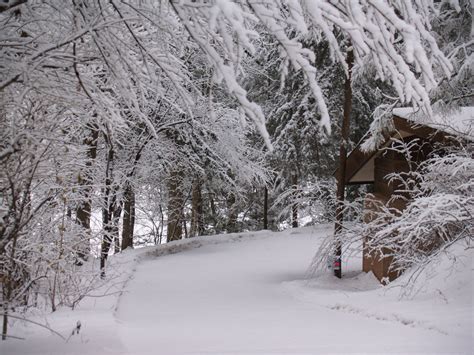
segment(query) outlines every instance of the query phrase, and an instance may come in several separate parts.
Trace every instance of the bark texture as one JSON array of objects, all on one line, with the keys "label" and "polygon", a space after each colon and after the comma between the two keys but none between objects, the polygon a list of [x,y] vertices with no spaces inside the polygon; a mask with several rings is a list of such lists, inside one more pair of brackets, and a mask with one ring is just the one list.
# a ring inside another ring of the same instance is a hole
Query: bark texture
[{"label": "bark texture", "polygon": [[352,50],[348,50],[346,59],[349,71],[345,82],[344,103],[344,108],[339,156],[339,175],[337,178],[337,199],[336,212],[335,235],[335,255],[333,265],[335,277],[342,278],[342,264],[341,260],[342,254],[342,246],[337,237],[342,229],[344,204],[345,196],[346,165],[347,155],[347,149],[350,125],[350,118],[352,107],[352,98],[351,77],[354,58]]},{"label": "bark texture", "polygon": [[169,180],[168,185],[168,191],[169,195],[168,202],[168,212],[167,235],[167,242],[169,242],[182,239],[183,230],[182,225],[184,218],[183,214],[184,200],[184,195],[182,190],[182,186],[183,174],[179,168],[176,168],[171,171]]},{"label": "bark texture", "polygon": [[91,232],[90,223],[92,204],[91,198],[92,192],[93,179],[91,169],[97,155],[97,145],[99,133],[99,128],[96,124],[90,126],[90,134],[84,139],[83,144],[87,147],[86,154],[86,168],[83,170],[78,178],[78,181],[82,195],[82,200],[76,209],[76,223],[83,227],[84,233],[81,241],[78,245],[77,254],[79,264],[81,264],[83,260],[86,260],[90,252],[90,246],[89,241]]},{"label": "bark texture", "polygon": [[193,183],[192,190],[192,203],[191,220],[190,237],[194,237],[197,236],[202,235],[204,230],[203,215],[202,189],[202,181],[197,177]]},{"label": "bark texture", "polygon": [[[294,202],[292,206],[292,228],[298,228],[298,203]],[[296,190],[298,185],[298,176],[295,170],[292,175],[292,184],[294,189]]]},{"label": "bark texture", "polygon": [[128,248],[133,248],[134,227],[135,221],[135,195],[132,187],[128,183],[124,193],[124,210],[123,217],[122,241],[121,250],[124,250]]}]

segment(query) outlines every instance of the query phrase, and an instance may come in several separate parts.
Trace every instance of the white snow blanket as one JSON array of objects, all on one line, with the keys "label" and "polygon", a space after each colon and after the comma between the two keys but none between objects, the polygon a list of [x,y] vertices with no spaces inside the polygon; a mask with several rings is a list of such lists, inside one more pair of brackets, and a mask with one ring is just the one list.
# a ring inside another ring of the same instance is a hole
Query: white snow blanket
[{"label": "white snow blanket", "polygon": [[426,116],[420,109],[416,109],[409,107],[397,108],[393,109],[393,114],[400,117],[407,119],[415,123],[428,125],[429,127],[460,137],[474,141],[474,107],[460,107],[454,110],[450,110],[445,112],[437,112],[430,117]]},{"label": "white snow blanket", "polygon": [[78,319],[82,325],[79,335],[70,336],[67,342],[41,328],[22,322],[16,322],[10,332],[26,340],[11,339],[0,343],[0,354],[82,354],[309,354],[332,353],[452,353],[471,354],[473,347],[472,321],[473,317],[472,250],[456,244],[435,263],[430,270],[419,275],[416,283],[418,292],[409,299],[400,299],[400,289],[413,273],[409,272],[388,286],[382,287],[372,274],[362,273],[360,255],[343,259],[344,277],[340,281],[329,274],[310,280],[305,280],[305,273],[319,244],[332,230],[332,226],[323,225],[276,233],[267,231],[197,238],[128,252],[111,259],[120,273],[106,297],[88,299],[74,311],[63,309],[52,314],[33,317],[37,321],[47,321],[51,327],[68,337]]}]

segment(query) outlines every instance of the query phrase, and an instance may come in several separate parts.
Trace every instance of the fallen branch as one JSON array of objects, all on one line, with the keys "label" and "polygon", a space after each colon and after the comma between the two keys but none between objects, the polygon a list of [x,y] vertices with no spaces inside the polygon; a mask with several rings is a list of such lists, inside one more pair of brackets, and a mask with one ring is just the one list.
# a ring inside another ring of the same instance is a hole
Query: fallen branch
[{"label": "fallen branch", "polygon": [[[6,315],[11,318],[22,320],[39,326],[44,328],[48,330],[52,333],[57,335],[62,339],[66,341],[66,339],[63,335],[58,332],[54,330],[48,326],[41,323],[37,322],[21,317],[15,316],[10,314]],[[5,315],[4,313],[0,313],[0,316],[4,316]],[[12,337],[14,336],[10,336],[8,337]]]}]

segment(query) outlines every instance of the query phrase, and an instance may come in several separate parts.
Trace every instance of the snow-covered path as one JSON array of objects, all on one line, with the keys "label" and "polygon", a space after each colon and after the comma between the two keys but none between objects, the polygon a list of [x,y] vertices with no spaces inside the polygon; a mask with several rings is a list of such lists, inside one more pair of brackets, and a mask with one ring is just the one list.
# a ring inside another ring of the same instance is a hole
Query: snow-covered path
[{"label": "snow-covered path", "polygon": [[[341,282],[339,290],[313,290],[311,298],[304,290],[302,279],[322,234],[318,233],[261,233],[252,238],[237,242],[209,245],[141,262],[127,288],[127,293],[121,297],[117,314],[120,337],[126,348],[133,354],[169,354],[180,353],[243,354],[365,352],[383,353],[388,352],[413,352],[432,353],[468,350],[465,338],[450,335],[442,330],[418,320],[415,308],[411,312],[415,320],[388,312],[388,316],[372,311],[370,303],[377,303],[376,295],[368,296],[367,309],[351,306],[351,298],[365,300],[361,293]],[[372,278],[360,275],[356,280],[366,290],[379,288]],[[436,311],[430,305],[423,312]],[[373,304],[375,310],[384,306]]]},{"label": "snow-covered path", "polygon": [[[322,238],[333,230],[327,225],[275,233],[266,231],[253,233],[194,238],[161,246],[128,251],[111,259],[108,273],[111,285],[107,285],[109,296],[85,299],[73,312],[65,307],[54,313],[30,314],[32,319],[48,325],[70,339],[66,342],[44,329],[20,322],[13,324],[12,334],[26,339],[0,342],[0,355],[91,355],[246,354],[411,353],[433,354],[444,353],[471,354],[473,349],[473,249],[466,250],[464,245],[454,245],[449,252],[456,260],[456,268],[443,256],[430,268],[431,275],[420,275],[418,281],[426,288],[410,300],[399,300],[400,287],[408,273],[387,287],[381,287],[372,275],[360,272],[360,256],[344,261],[345,276],[340,281],[329,274],[310,281],[303,280],[304,274]],[[79,319],[82,324],[81,334],[70,337],[71,330]],[[130,281],[122,284],[131,275]]]}]

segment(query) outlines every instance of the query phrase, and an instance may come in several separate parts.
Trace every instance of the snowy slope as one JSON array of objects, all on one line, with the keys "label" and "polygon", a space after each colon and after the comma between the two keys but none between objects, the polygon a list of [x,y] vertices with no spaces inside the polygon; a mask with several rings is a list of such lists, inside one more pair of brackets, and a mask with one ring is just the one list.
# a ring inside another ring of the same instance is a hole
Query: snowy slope
[{"label": "snowy slope", "polygon": [[59,338],[29,326],[27,335],[18,323],[14,334],[27,336],[25,341],[10,341],[0,345],[0,354],[234,354],[303,354],[326,353],[472,353],[472,252],[456,246],[452,252],[457,258],[457,267],[464,267],[464,271],[451,269],[449,260],[439,260],[431,275],[420,274],[419,281],[426,287],[409,300],[400,300],[400,286],[410,274],[388,287],[381,287],[372,275],[357,272],[360,260],[351,260],[345,264],[346,276],[343,280],[336,280],[328,275],[308,282],[304,280],[305,271],[321,239],[332,230],[326,225],[312,229],[307,228],[277,233],[263,232],[199,238],[170,244],[163,247],[137,250],[116,258],[116,262],[123,270],[121,277],[125,278],[135,269],[132,279],[127,282],[123,294],[87,302],[74,312],[64,310],[49,317],[49,321],[60,331],[67,332],[79,317],[83,325],[80,336],[72,336],[67,345]]}]

